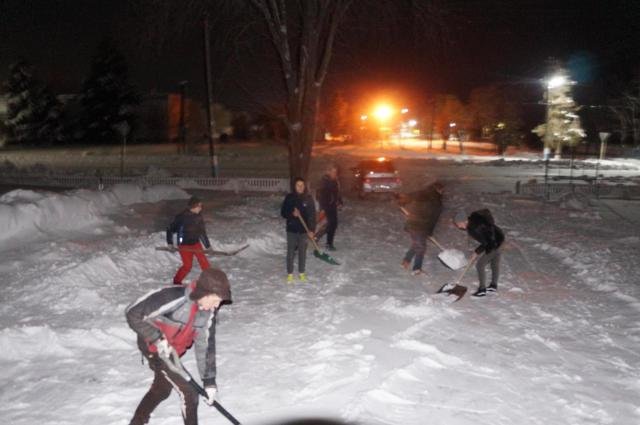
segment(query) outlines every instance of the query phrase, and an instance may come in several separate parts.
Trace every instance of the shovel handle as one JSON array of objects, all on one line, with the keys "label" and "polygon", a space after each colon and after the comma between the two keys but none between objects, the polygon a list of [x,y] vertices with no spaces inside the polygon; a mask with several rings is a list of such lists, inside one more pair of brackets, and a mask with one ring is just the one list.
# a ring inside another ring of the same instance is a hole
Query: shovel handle
[{"label": "shovel handle", "polygon": [[458,279],[456,283],[456,285],[459,285],[466,273],[474,262],[475,262],[478,257],[478,256],[475,252],[474,254],[469,262]]},{"label": "shovel handle", "polygon": [[432,236],[428,236],[428,239],[442,251],[445,251],[445,248]]},{"label": "shovel handle", "polygon": [[303,226],[309,238],[314,246],[316,251],[320,251],[320,249],[317,244],[314,238],[313,238],[308,235],[309,231],[309,229],[306,223],[300,214],[299,216],[298,214],[298,218]]}]

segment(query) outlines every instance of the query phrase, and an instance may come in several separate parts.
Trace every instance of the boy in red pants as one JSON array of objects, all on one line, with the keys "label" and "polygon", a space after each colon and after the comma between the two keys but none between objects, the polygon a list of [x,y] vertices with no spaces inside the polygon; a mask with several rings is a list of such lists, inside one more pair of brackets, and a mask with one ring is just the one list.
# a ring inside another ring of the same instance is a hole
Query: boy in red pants
[{"label": "boy in red pants", "polygon": [[173,235],[177,233],[177,240],[178,248],[183,264],[178,270],[173,280],[173,284],[181,285],[183,280],[190,271],[192,267],[193,257],[195,256],[200,266],[203,271],[211,267],[205,255],[203,248],[209,249],[210,245],[203,219],[201,214],[203,207],[202,203],[199,198],[192,196],[189,201],[187,209],[181,213],[177,215],[166,231],[166,238],[168,246],[173,246]]}]

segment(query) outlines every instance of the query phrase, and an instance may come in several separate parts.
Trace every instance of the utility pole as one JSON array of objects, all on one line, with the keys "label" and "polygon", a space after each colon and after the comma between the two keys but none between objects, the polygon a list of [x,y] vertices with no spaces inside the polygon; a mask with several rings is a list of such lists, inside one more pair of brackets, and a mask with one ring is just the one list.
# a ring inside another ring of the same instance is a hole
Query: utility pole
[{"label": "utility pole", "polygon": [[203,29],[204,33],[204,67],[207,97],[206,105],[207,119],[207,134],[209,145],[209,151],[211,166],[212,177],[217,177],[217,171],[218,161],[214,146],[214,135],[215,123],[213,115],[211,69],[208,15],[205,12]]},{"label": "utility pole", "polygon": [[180,100],[179,123],[179,151],[182,151],[182,153],[187,153],[186,132],[185,114],[186,92],[186,87],[189,81],[182,81],[179,83],[180,89]]}]

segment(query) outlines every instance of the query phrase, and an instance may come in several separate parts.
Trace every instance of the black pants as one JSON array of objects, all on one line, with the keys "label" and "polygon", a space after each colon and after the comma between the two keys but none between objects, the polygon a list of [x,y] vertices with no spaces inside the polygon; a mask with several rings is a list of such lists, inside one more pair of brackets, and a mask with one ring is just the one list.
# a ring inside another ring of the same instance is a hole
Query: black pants
[{"label": "black pants", "polygon": [[485,288],[486,282],[486,273],[485,269],[488,264],[490,264],[491,272],[491,285],[497,287],[499,276],[499,268],[500,264],[501,254],[500,248],[494,250],[489,253],[483,253],[478,259],[476,266],[478,272],[479,282],[479,288]]},{"label": "black pants", "polygon": [[334,241],[334,237],[338,226],[338,214],[337,207],[331,207],[324,210],[327,218],[327,227],[326,231],[327,235],[327,245],[333,246]]},{"label": "black pants", "polygon": [[177,390],[181,403],[181,411],[185,425],[197,425],[198,421],[197,416],[197,411],[199,398],[198,394],[192,386],[183,378],[179,375],[171,371],[161,359],[155,354],[151,354],[147,356],[149,366],[154,372],[154,379],[150,388],[139,404],[129,425],[142,425],[148,423],[150,415],[157,406],[168,397],[173,389]]}]

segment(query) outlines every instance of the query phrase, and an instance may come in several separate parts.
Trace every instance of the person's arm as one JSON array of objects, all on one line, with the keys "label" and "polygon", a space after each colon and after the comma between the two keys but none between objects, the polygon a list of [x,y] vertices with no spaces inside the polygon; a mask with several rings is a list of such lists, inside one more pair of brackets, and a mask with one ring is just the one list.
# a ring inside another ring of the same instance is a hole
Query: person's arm
[{"label": "person's arm", "polygon": [[216,312],[211,313],[205,328],[197,332],[195,340],[195,355],[200,376],[204,387],[216,387],[216,347],[215,338]]},{"label": "person's arm", "polygon": [[163,336],[162,332],[152,323],[155,318],[175,309],[185,302],[184,297],[184,288],[180,287],[163,288],[149,293],[137,300],[125,309],[125,313],[127,321],[130,327],[148,343],[153,343]]},{"label": "person's arm", "polygon": [[307,204],[305,220],[308,227],[310,231],[315,232],[316,226],[316,213],[315,204],[311,196],[310,197],[309,195]]},{"label": "person's arm", "polygon": [[168,245],[173,245],[173,234],[177,232],[178,223],[180,215],[177,215],[167,228],[166,233],[166,241]]},{"label": "person's arm", "polygon": [[287,219],[292,217],[292,214],[294,205],[292,199],[291,195],[286,195],[281,207],[281,215],[282,217]]},{"label": "person's arm", "polygon": [[200,240],[202,243],[205,249],[209,249],[211,246],[209,239],[206,232],[206,228],[204,220],[201,214],[200,213],[198,219],[200,223],[199,223],[201,230],[200,236]]}]

